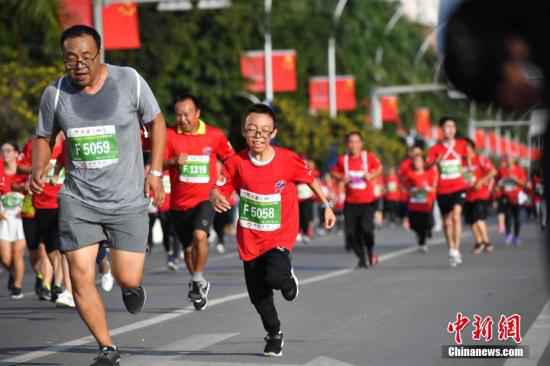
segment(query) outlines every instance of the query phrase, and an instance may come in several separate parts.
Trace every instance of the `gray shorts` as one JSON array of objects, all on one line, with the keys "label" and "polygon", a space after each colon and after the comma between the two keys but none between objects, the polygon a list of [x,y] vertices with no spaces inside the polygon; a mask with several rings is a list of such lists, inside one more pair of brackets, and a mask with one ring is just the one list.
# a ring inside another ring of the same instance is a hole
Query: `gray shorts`
[{"label": "gray shorts", "polygon": [[72,197],[65,195],[59,195],[59,214],[60,248],[61,252],[73,251],[109,239],[112,249],[136,252],[145,252],[149,226],[148,206],[117,209],[104,209],[90,206]]}]

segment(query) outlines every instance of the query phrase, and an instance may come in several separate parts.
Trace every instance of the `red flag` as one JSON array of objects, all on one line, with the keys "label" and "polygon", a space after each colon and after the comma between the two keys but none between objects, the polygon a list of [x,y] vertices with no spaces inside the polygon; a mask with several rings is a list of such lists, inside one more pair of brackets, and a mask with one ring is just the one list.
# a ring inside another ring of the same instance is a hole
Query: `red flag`
[{"label": "red flag", "polygon": [[475,144],[477,149],[484,149],[485,147],[485,131],[481,129],[476,129],[475,134]]},{"label": "red flag", "polygon": [[[296,54],[295,50],[273,50],[272,55],[273,91],[278,92],[291,92],[296,91],[297,87],[296,70]],[[243,77],[249,80],[248,90],[254,92],[261,92],[265,91],[265,59],[263,51],[250,51],[243,54],[240,59],[241,69],[241,73]]]},{"label": "red flag", "polygon": [[532,148],[531,151],[531,160],[540,160],[542,153],[541,155],[541,150],[537,148]]},{"label": "red flag", "polygon": [[103,11],[103,17],[104,39],[105,49],[130,49],[141,48],[139,28],[138,9],[137,4],[131,3],[121,3],[104,6]]},{"label": "red flag", "polygon": [[382,120],[385,122],[399,122],[400,118],[399,116],[397,96],[381,96],[380,100],[382,112]]},{"label": "red flag", "polygon": [[75,25],[84,25],[93,26],[93,17],[92,0],[63,0],[59,2],[59,6],[58,10],[60,23],[63,30]]},{"label": "red flag", "polygon": [[[337,110],[346,111],[356,110],[357,105],[356,96],[355,81],[353,76],[336,76],[336,98]],[[324,77],[312,77],[309,82],[309,107],[311,111],[320,110],[329,110],[329,91],[328,78]]]},{"label": "red flag", "polygon": [[528,159],[529,157],[529,150],[526,145],[522,144],[520,144],[519,149],[519,153],[521,158],[524,159]]},{"label": "red flag", "polygon": [[418,108],[415,113],[416,130],[417,134],[425,138],[426,139],[430,139],[432,135],[432,126],[430,114],[430,109],[426,108]]},{"label": "red flag", "polygon": [[489,135],[489,148],[492,154],[497,154],[498,150],[498,137],[495,132],[490,132]]}]

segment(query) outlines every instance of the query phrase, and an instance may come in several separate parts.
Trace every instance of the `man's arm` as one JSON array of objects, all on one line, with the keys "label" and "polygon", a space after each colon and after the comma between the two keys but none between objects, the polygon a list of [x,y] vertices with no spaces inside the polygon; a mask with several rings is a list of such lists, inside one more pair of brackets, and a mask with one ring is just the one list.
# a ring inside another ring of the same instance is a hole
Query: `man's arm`
[{"label": "man's arm", "polygon": [[[165,150],[166,132],[166,125],[162,113],[158,113],[155,117],[149,124],[151,127],[151,153],[150,170],[162,173],[163,169],[163,159]],[[153,200],[155,205],[160,206],[164,198],[164,191],[161,182],[161,176],[158,176],[149,174],[146,179],[146,194],[152,193]]]},{"label": "man's arm", "polygon": [[324,208],[324,226],[326,229],[330,229],[334,226],[336,222],[336,218],[334,213],[330,206],[330,204],[327,198],[323,192],[318,179],[313,179],[312,183],[308,183],[308,185],[313,192],[318,196],[322,203]]},{"label": "man's arm", "polygon": [[41,193],[43,189],[45,183],[43,179],[47,168],[49,164],[52,151],[50,137],[44,137],[38,136],[33,140],[32,155],[32,170],[31,172],[32,176],[30,186],[31,191],[34,193]]}]

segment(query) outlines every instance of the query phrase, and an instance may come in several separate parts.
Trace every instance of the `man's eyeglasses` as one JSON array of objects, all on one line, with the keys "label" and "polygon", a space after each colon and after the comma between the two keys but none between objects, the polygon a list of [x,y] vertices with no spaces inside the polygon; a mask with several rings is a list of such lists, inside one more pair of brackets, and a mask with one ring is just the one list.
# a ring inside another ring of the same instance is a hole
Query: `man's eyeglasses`
[{"label": "man's eyeglasses", "polygon": [[262,137],[268,137],[272,134],[274,130],[272,129],[260,129],[262,130],[255,128],[248,128],[244,130],[245,134],[246,135],[251,137],[259,135]]},{"label": "man's eyeglasses", "polygon": [[79,64],[81,64],[85,67],[89,67],[94,60],[98,57],[99,53],[99,52],[93,57],[84,57],[80,59],[76,57],[72,57],[66,58],[64,60],[65,67],[69,69],[74,69],[78,68]]}]

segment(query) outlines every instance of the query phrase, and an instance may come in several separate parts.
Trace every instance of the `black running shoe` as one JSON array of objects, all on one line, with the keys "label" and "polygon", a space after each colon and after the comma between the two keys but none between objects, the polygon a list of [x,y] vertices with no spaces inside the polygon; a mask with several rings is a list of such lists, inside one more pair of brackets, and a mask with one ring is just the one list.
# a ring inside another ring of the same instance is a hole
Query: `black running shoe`
[{"label": "black running shoe", "polygon": [[128,312],[134,314],[141,312],[146,301],[147,295],[145,290],[142,286],[135,288],[126,288],[122,289],[122,293],[123,301],[125,305]]},{"label": "black running shoe", "polygon": [[204,285],[197,281],[192,281],[189,292],[188,296],[191,302],[192,301],[194,306],[196,310],[202,310],[206,308],[208,301],[208,295],[210,288],[210,284],[207,280]]},{"label": "black running shoe", "polygon": [[282,289],[281,292],[282,296],[288,301],[295,301],[299,294],[299,283],[298,279],[295,274],[293,269],[291,269],[292,286],[290,288],[286,289]]},{"label": "black running shoe", "polygon": [[45,301],[51,301],[52,299],[52,297],[50,289],[46,288],[47,287],[42,286],[38,295],[40,300]]},{"label": "black running shoe", "polygon": [[24,296],[21,288],[13,287],[12,288],[10,294],[11,299],[18,300],[23,298]]},{"label": "black running shoe", "polygon": [[360,260],[356,266],[355,269],[367,269],[368,267],[367,263],[365,262],[367,261]]},{"label": "black running shoe", "polygon": [[101,347],[99,354],[94,360],[91,366],[120,366],[120,354],[117,348],[113,346],[114,347]]},{"label": "black running shoe", "polygon": [[266,345],[264,349],[264,355],[271,357],[279,357],[283,355],[282,349],[284,345],[283,334],[280,330],[277,334],[273,335],[268,334],[264,339],[266,341]]},{"label": "black running shoe", "polygon": [[64,290],[62,286],[53,284],[51,288],[51,301],[55,303],[56,302],[58,297]]}]

